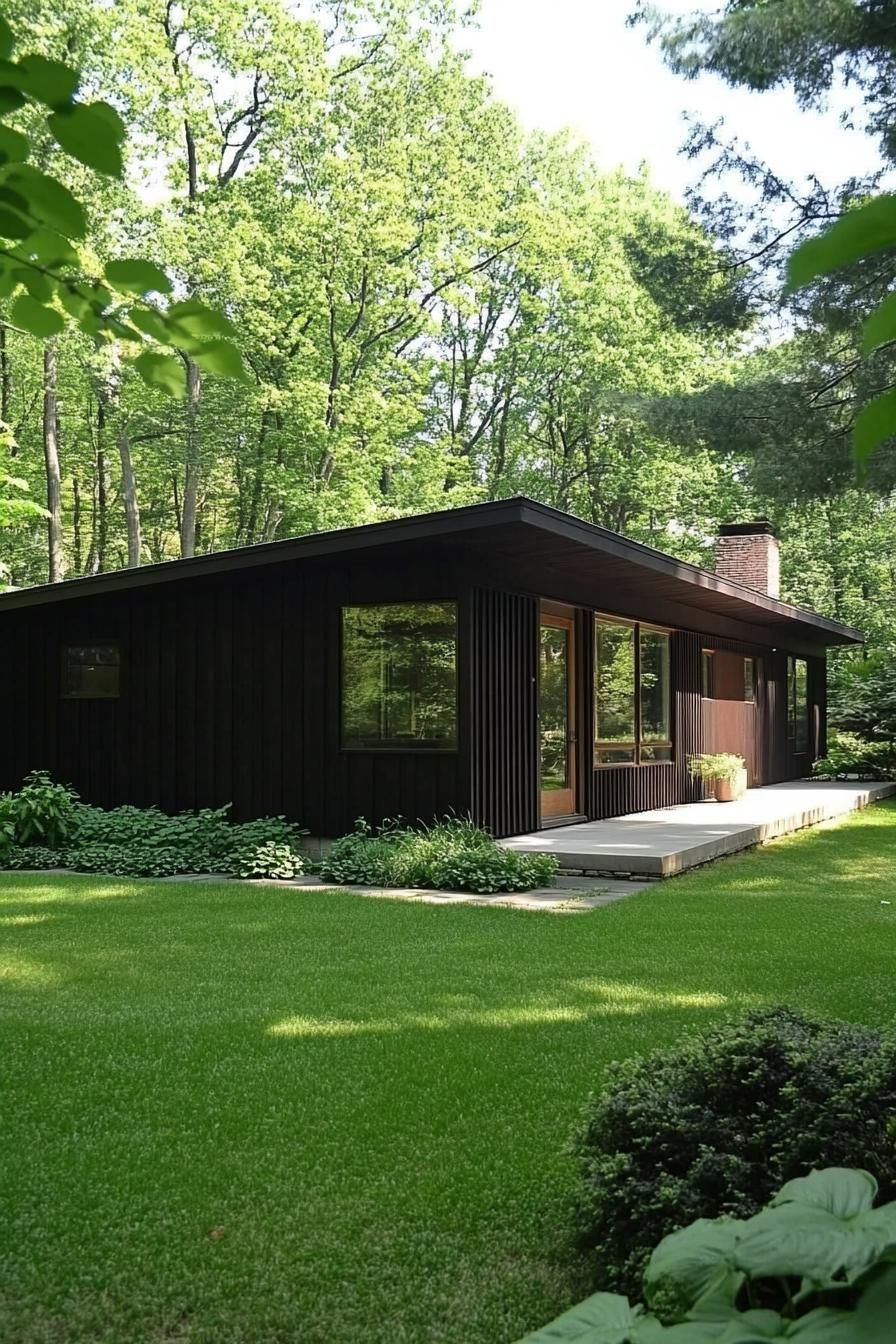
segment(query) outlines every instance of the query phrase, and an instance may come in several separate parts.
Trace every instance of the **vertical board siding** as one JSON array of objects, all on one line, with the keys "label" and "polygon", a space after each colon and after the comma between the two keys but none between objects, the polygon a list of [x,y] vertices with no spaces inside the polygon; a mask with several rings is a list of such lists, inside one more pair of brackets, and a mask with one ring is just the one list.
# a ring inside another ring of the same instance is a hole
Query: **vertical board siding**
[{"label": "vertical board siding", "polygon": [[534,597],[477,588],[471,594],[470,724],[471,728],[471,802],[474,818],[498,837],[532,830],[539,825],[539,790],[537,681],[539,652],[538,605]]}]

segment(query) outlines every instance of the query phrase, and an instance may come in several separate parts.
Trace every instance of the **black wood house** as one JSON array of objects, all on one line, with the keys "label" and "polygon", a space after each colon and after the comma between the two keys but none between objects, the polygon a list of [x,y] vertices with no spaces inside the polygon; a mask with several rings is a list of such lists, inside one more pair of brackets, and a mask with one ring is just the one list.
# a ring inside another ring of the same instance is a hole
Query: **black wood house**
[{"label": "black wood house", "polygon": [[237,819],[284,813],[321,837],[343,833],[357,817],[427,819],[450,811],[468,813],[498,836],[698,799],[687,758],[701,751],[733,751],[746,757],[751,786],[802,777],[825,748],[825,649],[861,640],[857,631],[777,600],[777,541],[765,522],[723,528],[714,574],[522,497],[495,502],[66,581],[0,595],[0,695],[7,712],[0,755],[0,788],[14,788],[31,769],[46,768],[95,805],[157,805],[167,812],[231,803]]}]

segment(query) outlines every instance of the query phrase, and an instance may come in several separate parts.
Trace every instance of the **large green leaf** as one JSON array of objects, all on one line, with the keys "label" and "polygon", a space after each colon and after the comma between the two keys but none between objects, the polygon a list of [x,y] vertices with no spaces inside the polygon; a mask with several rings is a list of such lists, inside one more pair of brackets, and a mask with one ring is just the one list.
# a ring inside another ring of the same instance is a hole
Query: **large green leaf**
[{"label": "large green leaf", "polygon": [[14,47],[14,37],[11,28],[6,20],[0,17],[0,59],[8,59],[12,52]]},{"label": "large green leaf", "polygon": [[826,1168],[819,1170],[812,1170],[807,1176],[796,1178],[786,1183],[772,1200],[772,1207],[793,1203],[824,1210],[842,1219],[848,1219],[872,1209],[878,1190],[877,1180],[865,1170],[838,1168]]},{"label": "large green leaf", "polygon": [[896,434],[896,390],[890,390],[865,405],[856,418],[853,433],[854,453],[861,470],[872,452],[883,443]]},{"label": "large green leaf", "polygon": [[869,354],[879,347],[896,339],[896,294],[890,294],[870,315],[863,325],[863,352]]},{"label": "large green leaf", "polygon": [[231,343],[223,340],[216,340],[204,344],[194,350],[192,356],[197,364],[206,372],[229,378],[249,380],[240,353]]},{"label": "large green leaf", "polygon": [[105,277],[114,287],[125,292],[143,295],[150,292],[167,293],[171,292],[171,283],[163,270],[151,262],[138,259],[124,259],[109,262],[105,268]]},{"label": "large green leaf", "polygon": [[27,158],[30,150],[30,144],[27,137],[7,126],[0,126],[0,164],[11,162],[22,162]]},{"label": "large green leaf", "polygon": [[161,343],[168,343],[169,335],[163,315],[149,306],[135,306],[129,311],[129,319],[136,328]]},{"label": "large green leaf", "polygon": [[800,1344],[861,1344],[862,1336],[858,1333],[855,1313],[824,1307],[817,1308],[795,1321],[791,1322],[786,1332],[786,1339],[796,1341]]},{"label": "large green leaf", "polygon": [[103,103],[83,104],[79,103],[53,113],[47,119],[47,125],[59,145],[68,153],[89,167],[110,176],[120,177],[122,173],[121,146],[125,137],[125,128],[114,109]]},{"label": "large green leaf", "polygon": [[740,1225],[732,1221],[699,1219],[687,1227],[666,1236],[653,1251],[645,1275],[648,1303],[654,1287],[668,1280],[673,1281],[687,1292],[691,1303],[695,1303],[719,1279],[720,1271],[734,1269],[735,1246]]},{"label": "large green leaf", "polygon": [[857,1344],[892,1344],[896,1331],[894,1324],[896,1320],[896,1265],[892,1264],[885,1267],[882,1271],[864,1291],[854,1312]]},{"label": "large green leaf", "polygon": [[896,245],[896,195],[882,195],[871,200],[862,206],[848,211],[820,235],[805,242],[793,252],[788,262],[788,291],[792,291],[818,278],[880,251]]},{"label": "large green leaf", "polygon": [[45,174],[28,164],[19,164],[6,173],[5,180],[28,199],[32,216],[70,239],[82,237],[86,231],[86,216],[83,208],[66,186],[50,175]]},{"label": "large green leaf", "polygon": [[186,300],[169,305],[168,317],[176,329],[191,337],[235,337],[238,333],[232,322],[222,313],[196,300]]},{"label": "large green leaf", "polygon": [[563,1314],[548,1325],[528,1336],[518,1344],[650,1344],[654,1340],[661,1341],[666,1337],[662,1327],[655,1318],[644,1316],[640,1307],[632,1308],[627,1298],[614,1294],[598,1292]]},{"label": "large green leaf", "polygon": [[17,63],[21,81],[18,85],[28,96],[53,108],[60,107],[71,101],[80,81],[79,73],[59,61],[48,59],[38,54],[28,54]]},{"label": "large green leaf", "polygon": [[40,338],[45,339],[57,334],[63,330],[65,324],[62,315],[55,310],[45,306],[27,294],[20,294],[13,303],[11,313],[12,321],[15,325]]},{"label": "large green leaf", "polygon": [[19,283],[23,285],[30,295],[41,303],[45,303],[51,300],[55,291],[54,283],[44,272],[33,267],[20,267],[15,272],[15,277]]},{"label": "large green leaf", "polygon": [[2,83],[2,76],[0,76],[0,116],[6,115],[19,109],[25,105],[26,100],[23,94],[16,88]]},{"label": "large green leaf", "polygon": [[25,239],[34,227],[31,222],[15,211],[7,207],[0,205],[0,236],[9,239]]},{"label": "large green leaf", "polygon": [[51,229],[40,228],[34,231],[20,245],[21,252],[44,266],[51,268],[67,265],[77,265],[79,255],[68,239]]},{"label": "large green leaf", "polygon": [[734,1258],[735,1265],[752,1279],[791,1276],[805,1279],[815,1283],[830,1283],[847,1272],[856,1273],[866,1268],[877,1255],[875,1239],[850,1226],[848,1222],[822,1208],[791,1203],[766,1209],[742,1223]]},{"label": "large green leaf", "polygon": [[177,397],[185,395],[185,374],[183,365],[177,358],[152,351],[145,351],[134,360],[134,367],[148,386],[162,391],[168,395]]}]

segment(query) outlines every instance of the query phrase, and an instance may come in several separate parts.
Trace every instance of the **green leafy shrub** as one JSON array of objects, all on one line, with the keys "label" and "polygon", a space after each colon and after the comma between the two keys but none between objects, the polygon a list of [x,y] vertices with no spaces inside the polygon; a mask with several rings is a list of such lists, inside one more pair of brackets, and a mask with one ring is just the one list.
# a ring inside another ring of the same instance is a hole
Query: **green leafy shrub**
[{"label": "green leafy shrub", "polygon": [[269,840],[260,844],[252,844],[237,849],[231,856],[228,869],[231,875],[242,878],[266,878],[291,879],[302,874],[304,867],[303,856],[292,848],[290,844]]},{"label": "green leafy shrub", "polygon": [[829,735],[827,756],[815,762],[813,768],[815,774],[820,777],[837,778],[849,775],[856,775],[864,779],[893,779],[896,775],[896,744],[888,742],[869,742],[857,734],[844,731],[832,731]]},{"label": "green leafy shrub", "polygon": [[69,785],[53,782],[47,771],[33,771],[26,777],[20,790],[0,796],[0,830],[3,836],[3,843],[24,846],[34,845],[57,849],[66,843],[72,833],[78,796]]},{"label": "green leafy shrub", "polygon": [[0,852],[0,867],[15,870],[39,870],[66,866],[65,859],[65,851],[54,850],[46,846],[38,845],[23,846],[11,845]]},{"label": "green leafy shrub", "polygon": [[791,1339],[804,1344],[892,1344],[896,1313],[896,1202],[873,1208],[878,1186],[868,1171],[833,1168],[814,1171],[785,1183],[769,1206],[747,1219],[699,1220],[664,1238],[649,1257],[643,1292],[652,1314],[623,1296],[600,1291],[519,1344],[659,1344],[665,1339],[681,1344],[755,1344],[772,1339]]},{"label": "green leafy shrub", "polygon": [[355,831],[337,840],[320,863],[320,875],[327,880],[387,887],[413,887],[468,891],[481,894],[527,890],[551,884],[557,869],[556,859],[549,855],[524,855],[499,847],[490,836],[467,819],[447,817],[419,830],[404,826],[397,820],[386,821],[375,833],[363,819],[358,820]]},{"label": "green leafy shrub", "polygon": [[688,770],[692,777],[711,782],[716,781],[735,782],[739,774],[745,767],[745,760],[743,756],[730,753],[704,753],[688,758]]},{"label": "green leafy shrub", "polygon": [[66,865],[76,871],[128,877],[161,877],[182,874],[193,870],[185,865],[184,857],[176,848],[152,843],[138,842],[131,845],[114,844],[91,841],[65,851]]},{"label": "green leafy shrub", "polygon": [[596,1251],[596,1267],[605,1286],[629,1294],[636,1292],[655,1239],[696,1218],[754,1215],[780,1184],[813,1166],[856,1165],[872,1171],[888,1199],[896,1195],[896,1146],[892,1119],[896,1111],[896,1040],[872,1030],[834,1021],[816,1021],[784,1008],[756,1011],[663,1052],[618,1063],[608,1072],[602,1093],[592,1098],[573,1147],[581,1171],[580,1224],[584,1241]]}]

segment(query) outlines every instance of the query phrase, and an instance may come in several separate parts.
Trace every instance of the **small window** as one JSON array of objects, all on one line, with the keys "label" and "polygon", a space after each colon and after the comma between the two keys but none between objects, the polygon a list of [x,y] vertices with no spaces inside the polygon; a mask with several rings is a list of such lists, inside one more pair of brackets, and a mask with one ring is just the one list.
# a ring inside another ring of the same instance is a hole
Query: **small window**
[{"label": "small window", "polygon": [[788,736],[792,743],[792,748],[795,753],[806,753],[809,749],[808,678],[808,668],[805,659],[789,657],[787,678],[788,720]]},{"label": "small window", "polygon": [[752,703],[755,702],[756,681],[755,672],[755,662],[753,658],[744,658],[744,701]]},{"label": "small window", "polygon": [[120,651],[117,643],[75,644],[65,646],[63,651],[62,698],[90,699],[118,698],[120,693]]},{"label": "small window", "polygon": [[702,698],[712,698],[714,690],[714,676],[713,653],[708,650],[702,650]]},{"label": "small window", "polygon": [[343,607],[342,612],[342,747],[357,749],[455,749],[457,744],[457,611],[455,602],[436,602]]}]

